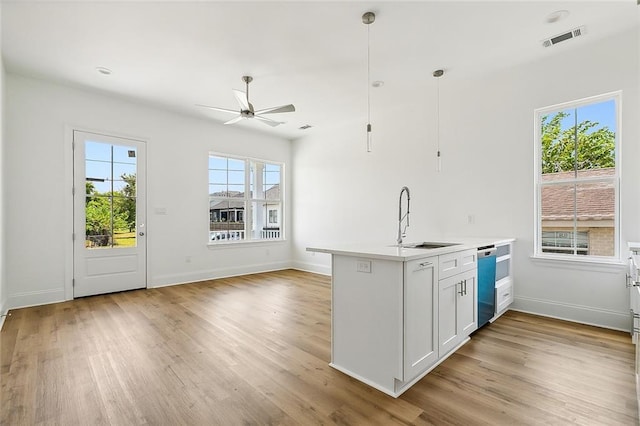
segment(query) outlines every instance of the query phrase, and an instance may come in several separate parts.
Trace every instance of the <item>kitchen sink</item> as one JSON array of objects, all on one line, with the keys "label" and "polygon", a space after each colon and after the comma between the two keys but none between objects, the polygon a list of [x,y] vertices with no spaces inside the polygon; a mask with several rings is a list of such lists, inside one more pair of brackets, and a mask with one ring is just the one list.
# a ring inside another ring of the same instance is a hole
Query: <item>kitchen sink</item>
[{"label": "kitchen sink", "polygon": [[434,249],[452,246],[456,245],[460,245],[460,243],[454,243],[432,242],[419,242],[417,243],[406,243],[401,245],[400,247],[405,248],[428,249]]}]

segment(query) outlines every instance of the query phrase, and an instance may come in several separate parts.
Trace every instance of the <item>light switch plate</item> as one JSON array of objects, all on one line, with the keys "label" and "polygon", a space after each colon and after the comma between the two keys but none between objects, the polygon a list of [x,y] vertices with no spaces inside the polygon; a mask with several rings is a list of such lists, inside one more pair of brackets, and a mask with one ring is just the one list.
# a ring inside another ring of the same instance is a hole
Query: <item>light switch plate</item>
[{"label": "light switch plate", "polygon": [[358,260],[357,263],[357,272],[370,273],[371,273],[371,261],[365,260]]}]

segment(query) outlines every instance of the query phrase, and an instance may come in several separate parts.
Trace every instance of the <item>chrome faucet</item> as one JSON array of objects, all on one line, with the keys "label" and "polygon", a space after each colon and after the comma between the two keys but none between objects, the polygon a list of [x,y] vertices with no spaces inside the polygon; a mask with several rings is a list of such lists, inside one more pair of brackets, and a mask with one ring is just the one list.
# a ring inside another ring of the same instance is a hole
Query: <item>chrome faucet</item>
[{"label": "chrome faucet", "polygon": [[[404,186],[401,190],[399,200],[399,215],[398,232],[397,243],[399,247],[402,243],[402,239],[406,236],[406,229],[409,225],[410,203],[410,192],[408,187]],[[407,207],[406,212],[404,216],[402,214],[402,196],[405,191],[407,195]],[[406,216],[406,224],[403,230],[402,226],[402,222]]]}]

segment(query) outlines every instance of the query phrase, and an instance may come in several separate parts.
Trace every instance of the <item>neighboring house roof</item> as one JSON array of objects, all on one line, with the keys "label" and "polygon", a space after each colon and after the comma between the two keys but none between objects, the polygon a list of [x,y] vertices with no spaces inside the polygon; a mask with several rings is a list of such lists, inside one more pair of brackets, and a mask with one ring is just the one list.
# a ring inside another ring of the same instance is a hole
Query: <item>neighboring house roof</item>
[{"label": "neighboring house roof", "polygon": [[242,210],[244,209],[244,201],[240,200],[239,201],[233,200],[211,200],[210,203],[210,210],[225,210],[229,209]]},{"label": "neighboring house roof", "polygon": [[[573,185],[551,185],[542,187],[542,220],[552,221],[573,220],[574,214],[574,196],[576,203],[578,220],[613,220],[615,213],[615,195],[613,183],[607,182],[592,182],[578,185],[575,192]],[[612,167],[607,169],[583,170],[579,172],[580,177],[594,177],[613,176],[616,171]],[[574,172],[559,172],[561,173],[543,174],[542,181],[569,179],[573,177]]]},{"label": "neighboring house roof", "polygon": [[265,191],[265,199],[270,200],[276,200],[280,199],[280,187],[279,185],[275,185]]},{"label": "neighboring house roof", "polygon": [[[244,193],[237,191],[226,191],[224,192],[210,193],[210,197],[222,197],[231,198],[227,200],[210,200],[210,210],[235,209],[244,209]],[[274,185],[265,191],[265,200],[280,200],[280,185]],[[238,198],[237,201],[232,198]]]}]

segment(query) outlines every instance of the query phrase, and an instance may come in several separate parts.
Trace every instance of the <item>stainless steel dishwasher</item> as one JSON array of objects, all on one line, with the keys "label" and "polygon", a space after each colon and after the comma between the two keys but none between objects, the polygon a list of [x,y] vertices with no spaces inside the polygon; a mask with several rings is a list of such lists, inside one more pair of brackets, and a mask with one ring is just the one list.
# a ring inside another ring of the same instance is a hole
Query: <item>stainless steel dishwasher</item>
[{"label": "stainless steel dishwasher", "polygon": [[478,271],[478,328],[482,327],[494,316],[495,310],[495,292],[496,270],[496,249],[495,245],[478,247],[477,265]]}]

